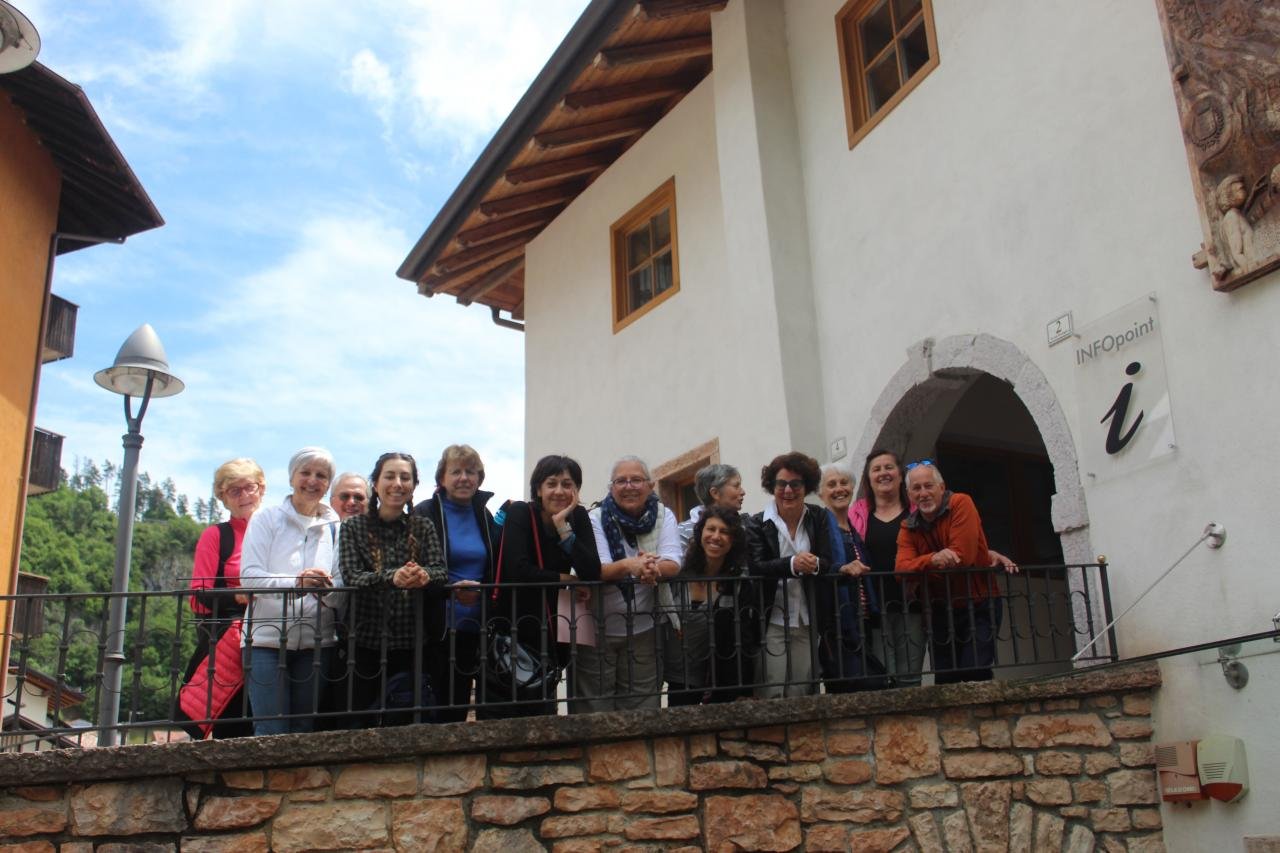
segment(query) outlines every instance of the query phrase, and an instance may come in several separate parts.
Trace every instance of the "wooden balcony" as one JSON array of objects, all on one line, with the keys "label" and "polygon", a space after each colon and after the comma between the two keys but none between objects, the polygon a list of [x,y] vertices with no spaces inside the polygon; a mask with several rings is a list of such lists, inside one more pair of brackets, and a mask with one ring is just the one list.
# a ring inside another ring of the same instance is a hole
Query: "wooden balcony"
[{"label": "wooden balcony", "polygon": [[52,293],[50,297],[49,313],[46,333],[42,351],[42,364],[71,357],[74,351],[75,330],[78,306]]},{"label": "wooden balcony", "polygon": [[23,596],[39,595],[48,592],[48,578],[30,573],[19,572],[16,591],[18,598],[14,603],[12,627],[14,635],[22,637],[35,637],[43,634],[43,602],[34,602],[24,599]]},{"label": "wooden balcony", "polygon": [[35,428],[30,465],[28,475],[27,496],[42,494],[56,489],[59,485],[61,472],[60,465],[63,436],[40,428]]}]

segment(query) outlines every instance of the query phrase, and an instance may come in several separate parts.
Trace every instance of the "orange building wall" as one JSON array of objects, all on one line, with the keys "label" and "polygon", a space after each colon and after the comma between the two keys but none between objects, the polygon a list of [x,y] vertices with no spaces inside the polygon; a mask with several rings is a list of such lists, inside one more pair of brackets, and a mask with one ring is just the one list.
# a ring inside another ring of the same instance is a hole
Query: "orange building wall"
[{"label": "orange building wall", "polygon": [[[37,137],[23,124],[23,113],[0,91],[0,336],[4,357],[0,359],[0,594],[11,594],[15,591],[23,515],[28,452],[40,355],[49,243],[57,221],[60,175],[51,157],[39,144]],[[8,615],[0,602],[0,627],[6,623]],[[0,641],[0,663],[4,658],[4,643]]]}]

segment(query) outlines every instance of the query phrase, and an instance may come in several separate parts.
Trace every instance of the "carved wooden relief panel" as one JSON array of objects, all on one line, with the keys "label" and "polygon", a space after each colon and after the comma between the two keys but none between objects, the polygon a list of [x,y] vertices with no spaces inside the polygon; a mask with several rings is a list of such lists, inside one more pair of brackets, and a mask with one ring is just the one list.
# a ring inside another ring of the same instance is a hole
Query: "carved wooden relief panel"
[{"label": "carved wooden relief panel", "polygon": [[1192,260],[1195,266],[1209,271],[1214,289],[1232,290],[1280,266],[1280,4],[1273,0],[1157,0],[1181,123],[1205,235],[1203,244]]}]

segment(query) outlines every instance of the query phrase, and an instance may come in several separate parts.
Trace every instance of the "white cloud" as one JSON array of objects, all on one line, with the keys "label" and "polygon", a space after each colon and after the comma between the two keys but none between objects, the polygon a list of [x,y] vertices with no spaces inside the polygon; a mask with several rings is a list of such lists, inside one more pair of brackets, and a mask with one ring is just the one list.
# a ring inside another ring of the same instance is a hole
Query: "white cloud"
[{"label": "white cloud", "polygon": [[372,50],[362,49],[353,56],[344,78],[344,82],[351,93],[368,100],[384,125],[384,129],[389,135],[393,129],[392,117],[397,101],[397,91],[390,68],[377,57]]}]

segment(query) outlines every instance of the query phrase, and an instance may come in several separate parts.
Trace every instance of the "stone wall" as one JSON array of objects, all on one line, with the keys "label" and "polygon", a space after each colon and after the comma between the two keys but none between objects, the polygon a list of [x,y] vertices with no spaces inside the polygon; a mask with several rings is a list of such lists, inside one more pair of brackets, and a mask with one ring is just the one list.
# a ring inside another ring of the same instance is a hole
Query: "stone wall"
[{"label": "stone wall", "polygon": [[959,685],[655,712],[635,712],[100,750],[0,756],[0,780],[11,786],[0,790],[0,853],[141,851],[464,850],[500,851],[785,850],[829,851],[1164,850],[1151,744],[1151,691],[1159,686],[1158,668],[1149,664],[1026,684]]}]

